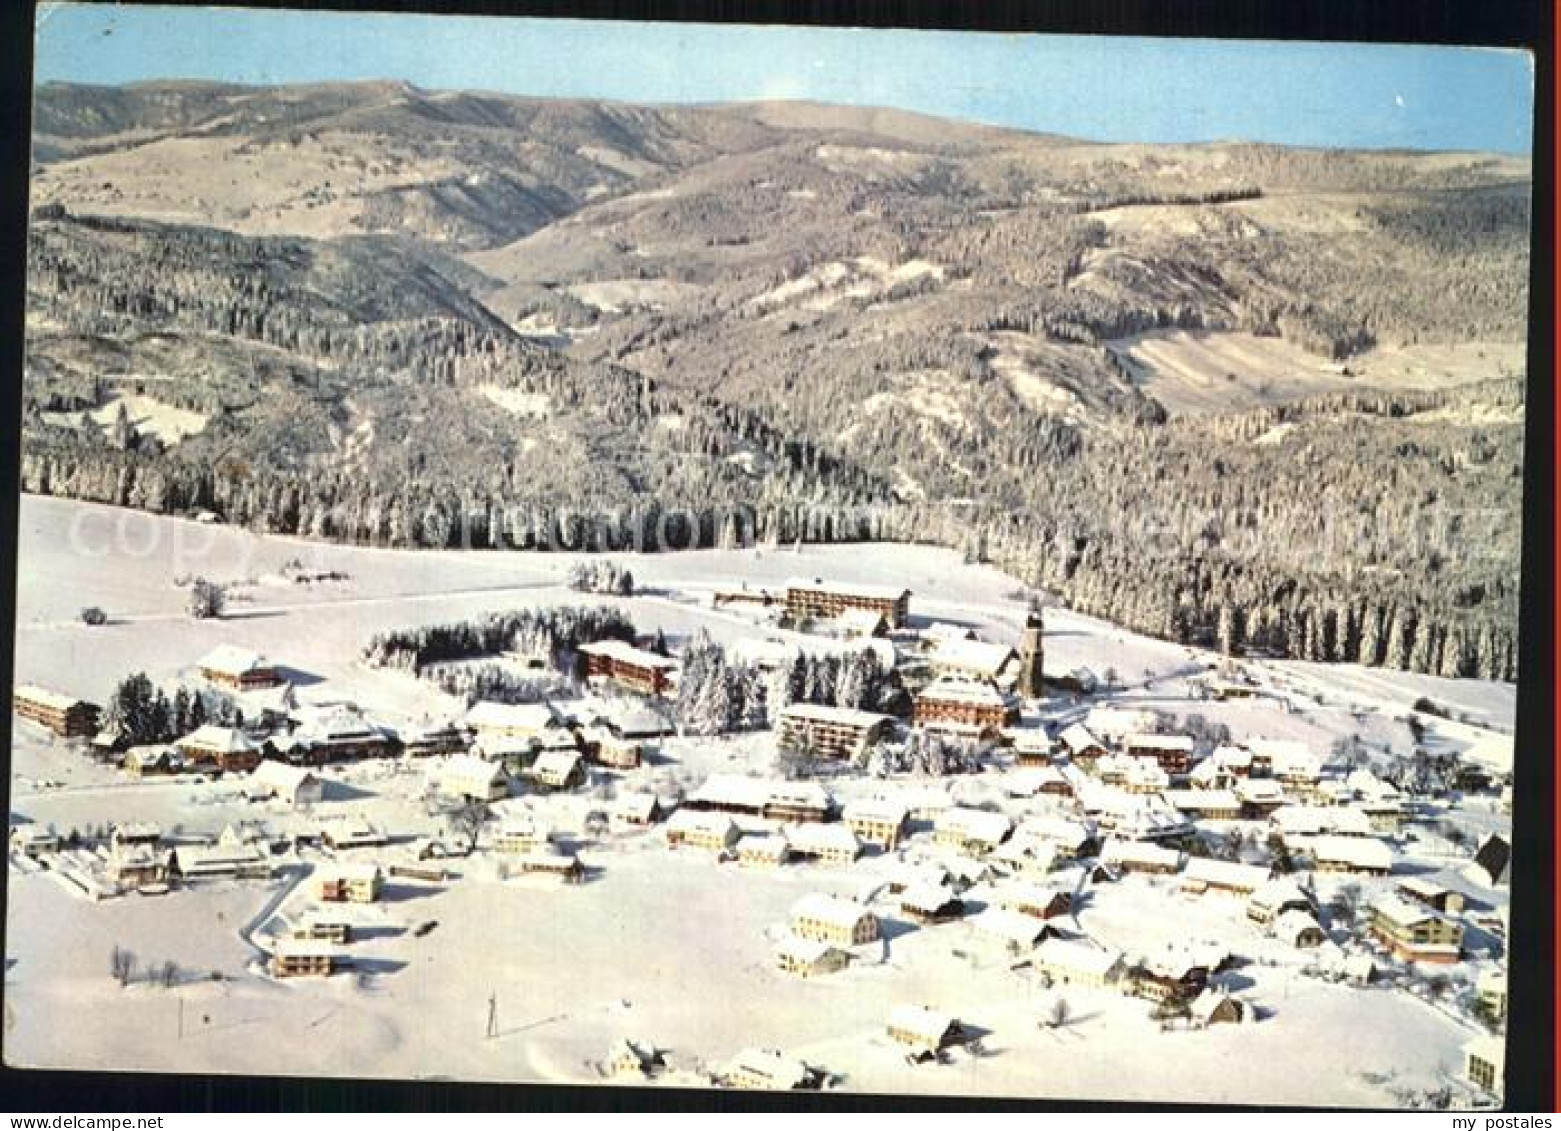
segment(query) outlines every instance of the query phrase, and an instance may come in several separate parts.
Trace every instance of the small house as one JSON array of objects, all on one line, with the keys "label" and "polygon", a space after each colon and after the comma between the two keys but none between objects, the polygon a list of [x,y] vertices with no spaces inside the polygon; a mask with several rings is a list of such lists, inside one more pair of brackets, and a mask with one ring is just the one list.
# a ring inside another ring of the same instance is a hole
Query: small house
[{"label": "small house", "polygon": [[1118,981],[1124,971],[1121,953],[1099,947],[1086,941],[1053,937],[1044,940],[1036,947],[1031,959],[1033,968],[1048,977],[1053,984],[1076,985],[1088,988],[1104,988]]},{"label": "small house", "polygon": [[862,846],[853,831],[844,824],[817,824],[810,823],[791,826],[787,834],[791,849],[796,855],[834,865],[846,865],[855,861],[861,852]]},{"label": "small house", "polygon": [[787,973],[803,977],[812,977],[837,972],[846,968],[852,957],[850,952],[825,941],[788,935],[776,946],[775,957],[778,968]]},{"label": "small house", "polygon": [[1189,857],[1182,874],[1184,887],[1199,891],[1213,891],[1249,897],[1267,883],[1270,877],[1270,868],[1201,857]]},{"label": "small house", "polygon": [[804,897],[792,907],[790,915],[791,930],[797,936],[847,947],[871,942],[879,938],[880,924],[877,916],[860,904],[837,896],[814,893]]},{"label": "small house", "polygon": [[1001,813],[963,807],[953,807],[939,814],[934,824],[934,838],[936,843],[973,855],[983,855],[997,848],[1012,833],[1013,825],[1009,818]]},{"label": "small house", "polygon": [[661,803],[655,794],[637,791],[620,793],[614,799],[610,813],[610,819],[615,823],[637,828],[645,828],[655,823],[663,815]]},{"label": "small house", "polygon": [[324,796],[324,781],[312,771],[272,760],[261,762],[251,773],[244,787],[246,794],[253,799],[276,799],[292,807],[320,803]]},{"label": "small house", "polygon": [[751,834],[743,836],[736,844],[738,861],[742,866],[771,868],[783,865],[791,858],[792,847],[783,833],[768,834]]},{"label": "small house", "polygon": [[906,1005],[895,1009],[887,1021],[886,1029],[890,1039],[909,1049],[911,1055],[919,1059],[936,1057],[946,1049],[964,1043],[967,1038],[963,1027],[957,1018],[926,1006]]},{"label": "small house", "polygon": [[556,790],[568,790],[577,788],[585,783],[586,773],[583,760],[577,752],[550,751],[539,754],[529,773],[530,779],[540,786]]},{"label": "small house", "polygon": [[279,978],[304,977],[327,977],[337,972],[342,964],[342,959],[329,941],[309,938],[294,938],[282,937],[275,940],[270,966],[273,975]]},{"label": "small house", "polygon": [[323,843],[334,850],[343,850],[368,847],[379,847],[388,843],[388,837],[382,829],[361,816],[343,815],[324,820],[320,827],[320,838]]},{"label": "small house", "polygon": [[1320,946],[1327,940],[1325,933],[1315,917],[1309,913],[1296,910],[1289,910],[1279,915],[1272,923],[1271,930],[1275,937],[1296,948],[1308,948]]},{"label": "small house", "polygon": [[1315,900],[1293,880],[1286,878],[1279,878],[1269,881],[1254,891],[1247,903],[1247,917],[1255,922],[1265,926],[1274,923],[1280,915],[1291,911],[1315,917],[1316,907]]},{"label": "small house", "polygon": [[981,936],[999,943],[1014,951],[1031,951],[1044,939],[1054,933],[1053,928],[1039,918],[1002,908],[989,907],[970,918],[969,922],[974,931]]},{"label": "small house", "polygon": [[1462,925],[1427,908],[1410,904],[1395,896],[1387,896],[1376,901],[1370,906],[1369,933],[1402,961],[1430,964],[1456,964],[1462,956]]},{"label": "small house", "polygon": [[198,661],[197,668],[202,678],[217,687],[230,692],[243,692],[272,687],[284,682],[274,665],[258,652],[229,644],[223,644],[213,649]]},{"label": "small house", "polygon": [[1245,1015],[1245,1006],[1238,1000],[1211,987],[1206,989],[1189,1003],[1189,1022],[1199,1028],[1206,1028],[1214,1024],[1229,1023],[1239,1023]]},{"label": "small house", "polygon": [[489,802],[507,797],[509,793],[509,780],[502,766],[471,754],[450,757],[437,769],[437,787],[442,794],[465,801]]},{"label": "small house", "polygon": [[802,1062],[786,1057],[774,1050],[747,1049],[741,1052],[732,1060],[721,1074],[722,1081],[729,1087],[754,1090],[798,1090],[818,1087],[821,1075]]},{"label": "small house", "polygon": [[383,875],[378,865],[371,863],[354,863],[350,864],[338,864],[318,869],[314,878],[316,897],[325,902],[345,902],[370,903],[378,900],[382,891]]},{"label": "small house", "polygon": [[666,822],[665,835],[670,847],[693,847],[724,853],[734,846],[742,834],[730,816],[723,813],[709,812],[681,808]]},{"label": "small house", "polygon": [[998,907],[1038,919],[1045,920],[1068,914],[1072,905],[1072,894],[1066,890],[1025,883],[1011,883],[999,888],[995,894],[995,902]]},{"label": "small house", "polygon": [[847,827],[862,841],[886,851],[893,850],[904,836],[908,827],[909,809],[904,803],[888,799],[868,799],[850,802],[845,806],[842,816]]},{"label": "small house", "polygon": [[923,884],[903,889],[900,900],[900,908],[906,918],[923,925],[933,925],[959,919],[965,914],[965,904],[952,890],[942,885]]},{"label": "small house", "polygon": [[261,748],[240,728],[208,724],[177,740],[174,745],[187,763],[197,767],[210,767],[222,772],[250,772],[261,762]]}]

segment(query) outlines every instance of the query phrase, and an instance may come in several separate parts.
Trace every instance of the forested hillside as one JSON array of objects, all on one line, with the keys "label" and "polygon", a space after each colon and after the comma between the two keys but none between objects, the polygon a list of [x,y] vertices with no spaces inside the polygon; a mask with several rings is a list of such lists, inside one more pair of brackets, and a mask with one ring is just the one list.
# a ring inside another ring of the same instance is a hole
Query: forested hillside
[{"label": "forested hillside", "polygon": [[963,547],[1083,610],[1174,639],[1459,675],[1514,679],[1530,207],[1528,162],[1473,154],[1345,153],[1249,145],[1107,146],[878,111],[799,105],[651,108],[441,93],[382,83],[266,90],[193,84],[40,88],[36,110],[22,472],[24,489],[170,512],[210,509],[228,521],[321,537],[417,546],[676,546],[733,540],[931,540]]}]

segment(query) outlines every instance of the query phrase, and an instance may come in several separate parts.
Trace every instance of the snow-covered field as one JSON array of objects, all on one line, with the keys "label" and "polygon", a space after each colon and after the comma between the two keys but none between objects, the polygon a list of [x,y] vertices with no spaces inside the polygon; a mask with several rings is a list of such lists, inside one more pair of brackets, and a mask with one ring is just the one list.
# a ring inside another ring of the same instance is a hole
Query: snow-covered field
[{"label": "snow-covered field", "polygon": [[[1101,990],[1069,991],[1072,1020],[1059,1030],[1040,1024],[1055,994],[960,922],[919,928],[879,888],[892,858],[870,854],[849,868],[804,863],[762,871],[667,847],[658,831],[587,834],[585,816],[606,799],[591,791],[520,799],[576,844],[591,876],[580,886],[500,878],[486,854],[452,863],[457,876],[442,885],[391,880],[355,975],[276,982],[257,965],[283,881],[223,881],[162,894],[87,901],[48,872],[12,873],[8,909],[6,1060],[34,1067],[592,1082],[611,1042],[626,1037],[667,1050],[671,1082],[695,1082],[745,1048],[772,1048],[824,1068],[849,1090],[1328,1105],[1391,1105],[1395,1088],[1430,1089],[1458,1078],[1470,1027],[1423,999],[1387,986],[1362,990],[1301,975],[1302,955],[1254,929],[1236,897],[1183,895],[1172,882],[1136,876],[1096,889],[1064,926],[1123,949],[1149,948],[1168,938],[1215,938],[1250,961],[1227,977],[1262,1019],[1200,1031],[1160,1029],[1143,1001]],[[701,627],[722,642],[801,638],[709,602],[717,585],[778,585],[797,575],[911,588],[913,620],[969,624],[989,640],[1017,641],[1026,597],[1014,580],[941,549],[901,546],[848,546],[619,555],[645,592],[632,598],[585,597],[564,585],[574,554],[411,552],[322,545],[72,502],[27,497],[20,508],[16,678],[101,702],[129,671],[172,683],[221,641],[256,649],[289,670],[303,698],[347,698],[392,724],[457,706],[425,682],[360,664],[361,647],[378,630],[546,604],[614,602],[674,643]],[[1059,609],[1047,610],[1047,671],[1116,672],[1112,701],[1227,723],[1235,739],[1291,736],[1323,752],[1342,734],[1408,753],[1413,702],[1425,695],[1463,715],[1457,722],[1424,715],[1425,745],[1454,752],[1510,741],[1513,687],[1294,662],[1249,662],[1264,695],[1222,704],[1191,697],[1213,657]],[[304,830],[331,813],[367,816],[394,837],[376,859],[403,858],[410,840],[442,829],[422,804],[422,773],[380,762],[326,770],[327,797],[308,814],[244,800],[232,782],[132,781],[15,721],[12,818],[65,831],[146,819],[191,836],[258,819],[277,835]],[[862,947],[847,971],[806,981],[780,974],[769,957],[793,902],[810,891],[875,897],[888,940]],[[769,772],[774,740],[763,732],[729,739],[668,738],[656,761],[612,783],[667,792],[721,771]],[[911,1066],[883,1034],[889,1012],[907,1002],[941,1007],[982,1033],[982,1055],[957,1052],[948,1064]],[[1428,840],[1402,846],[1402,863],[1495,905],[1505,894],[1469,886],[1449,845]],[[191,621],[179,577],[247,583],[221,621]],[[175,989],[114,982],[108,960],[117,945],[155,966],[172,959],[184,973]],[[1040,803],[1007,799],[990,779],[937,782],[965,803],[992,802],[1017,817]],[[302,586],[281,576],[292,559],[349,577]],[[1506,818],[1493,810],[1446,815],[1472,829],[1501,828]],[[82,605],[102,606],[111,623],[87,628],[77,617]],[[1051,721],[1070,721],[1086,705],[1050,702]],[[830,787],[847,798],[875,784],[851,778]],[[1490,959],[1471,941],[1470,973]],[[497,1036],[486,1036],[490,998],[497,1009]],[[916,834],[908,852],[927,852],[931,837]]]}]

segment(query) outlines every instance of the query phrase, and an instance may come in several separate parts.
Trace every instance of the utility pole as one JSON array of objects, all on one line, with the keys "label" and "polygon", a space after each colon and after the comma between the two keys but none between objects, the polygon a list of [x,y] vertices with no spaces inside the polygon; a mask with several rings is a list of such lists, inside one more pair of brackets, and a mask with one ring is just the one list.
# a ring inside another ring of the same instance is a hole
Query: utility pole
[{"label": "utility pole", "polygon": [[178,1020],[177,1035],[179,1040],[182,1040],[184,1033],[184,1001],[181,995],[178,999]]},{"label": "utility pole", "polygon": [[486,1037],[491,1040],[498,1035],[497,1018],[497,1002],[496,993],[491,993],[488,1002],[488,1015]]}]

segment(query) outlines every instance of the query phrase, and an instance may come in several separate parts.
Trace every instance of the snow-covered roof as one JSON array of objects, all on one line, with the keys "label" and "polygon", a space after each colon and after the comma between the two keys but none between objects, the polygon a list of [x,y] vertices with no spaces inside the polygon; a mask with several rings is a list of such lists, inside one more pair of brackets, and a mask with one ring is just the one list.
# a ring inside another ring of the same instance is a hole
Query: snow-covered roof
[{"label": "snow-covered roof", "polygon": [[1425,900],[1429,900],[1439,898],[1449,893],[1452,889],[1419,876],[1411,876],[1398,881],[1397,887],[1401,890]]},{"label": "snow-covered roof", "polygon": [[613,812],[619,816],[640,820],[648,820],[655,812],[659,800],[654,794],[642,792],[626,792],[618,794],[614,800]]},{"label": "snow-covered roof", "polygon": [[771,780],[764,782],[767,792],[766,803],[772,805],[782,805],[825,812],[832,806],[833,800],[828,791],[817,781],[807,780],[790,781],[786,780]]},{"label": "snow-covered roof", "polygon": [[1284,791],[1278,782],[1264,778],[1243,778],[1235,783],[1234,789],[1238,797],[1245,803],[1257,804],[1266,803],[1282,803],[1285,799]]},{"label": "snow-covered roof", "polygon": [[15,687],[15,696],[49,708],[64,711],[87,701],[79,698],[56,692],[34,685],[28,684]]},{"label": "snow-covered roof", "polygon": [[1183,874],[1186,879],[1223,887],[1233,888],[1251,892],[1256,890],[1269,880],[1269,869],[1261,866],[1191,856],[1186,863]]},{"label": "snow-covered roof", "polygon": [[809,919],[850,930],[871,913],[869,909],[851,900],[835,895],[820,893],[809,893],[793,905],[789,917],[794,921],[798,919]]},{"label": "snow-covered roof", "polygon": [[1357,808],[1334,806],[1297,806],[1291,805],[1279,809],[1270,816],[1270,823],[1286,836],[1330,833],[1339,835],[1369,837],[1375,833],[1367,813]]},{"label": "snow-covered roof", "polygon": [[727,806],[759,810],[766,804],[771,794],[772,783],[764,779],[748,775],[725,773],[712,773],[687,800],[689,804]]},{"label": "snow-covered roof", "polygon": [[1105,976],[1122,960],[1120,952],[1102,948],[1092,943],[1080,940],[1059,938],[1054,936],[1043,940],[1036,949],[1033,958],[1034,963],[1045,968],[1070,971],[1097,976]]},{"label": "snow-covered roof", "polygon": [[376,739],[388,737],[386,732],[367,719],[354,704],[347,703],[334,703],[302,708],[293,713],[299,724],[294,736],[307,742],[316,743],[342,742],[370,738]]},{"label": "snow-covered roof", "polygon": [[896,825],[902,824],[909,815],[909,806],[903,801],[890,798],[869,798],[853,800],[844,807],[842,817],[846,822],[857,821],[880,822]]},{"label": "snow-covered roof", "polygon": [[1239,1014],[1244,1013],[1241,1003],[1226,993],[1209,987],[1199,994],[1189,1005],[1189,1015],[1195,1021],[1207,1023],[1214,1013],[1228,1002],[1233,1003]]},{"label": "snow-covered roof", "polygon": [[899,897],[902,909],[928,914],[936,912],[952,902],[958,902],[958,897],[951,889],[940,884],[923,883],[915,886],[908,886]]},{"label": "snow-covered roof", "polygon": [[765,1079],[776,1089],[789,1090],[805,1086],[811,1078],[811,1072],[803,1062],[788,1058],[773,1050],[747,1049],[737,1054],[728,1065],[727,1074],[743,1074]]},{"label": "snow-covered roof", "polygon": [[1014,797],[1028,797],[1040,792],[1044,787],[1059,785],[1068,786],[1067,778],[1054,766],[1039,766],[1037,767],[1023,767],[1004,776],[1002,782],[1005,792]]},{"label": "snow-covered roof", "polygon": [[254,752],[257,748],[255,744],[242,729],[234,727],[223,727],[212,724],[206,724],[178,740],[178,745],[194,747],[226,754]]},{"label": "snow-covered roof", "polygon": [[1127,749],[1139,749],[1186,753],[1191,753],[1194,748],[1194,741],[1191,736],[1174,734],[1132,733],[1125,738],[1123,744]]},{"label": "snow-covered roof", "polygon": [[943,622],[934,622],[921,629],[920,636],[924,643],[935,644],[947,641],[968,640],[976,638],[974,629],[964,626]]},{"label": "snow-covered roof", "polygon": [[810,703],[793,703],[785,708],[782,714],[783,719],[801,722],[825,723],[860,728],[873,728],[892,719],[888,715],[849,708]]},{"label": "snow-covered roof", "polygon": [[445,760],[443,764],[435,768],[440,780],[447,783],[468,784],[476,783],[485,786],[504,780],[505,774],[501,765],[470,754],[458,754]]},{"label": "snow-covered roof", "polygon": [[1094,733],[1082,724],[1073,724],[1063,730],[1059,736],[1059,741],[1072,753],[1077,753],[1090,748],[1099,748],[1104,749],[1104,743],[1096,737]]},{"label": "snow-covered roof", "polygon": [[338,882],[373,882],[382,878],[382,872],[377,864],[370,862],[349,862],[320,866],[315,873],[315,878],[323,883]]},{"label": "snow-covered roof", "polygon": [[1162,794],[1167,803],[1182,812],[1225,811],[1239,811],[1242,803],[1232,790],[1194,789],[1192,790],[1165,790]]},{"label": "snow-covered roof", "polygon": [[952,1015],[921,1005],[902,1005],[893,1010],[888,1020],[888,1028],[909,1033],[930,1044],[939,1044],[949,1030],[959,1022]]},{"label": "snow-covered roof", "polygon": [[513,704],[483,700],[473,704],[464,717],[466,725],[475,729],[509,730],[526,732],[539,731],[559,724],[557,712],[549,702]]},{"label": "snow-covered roof", "polygon": [[1016,881],[1011,881],[1004,884],[993,893],[994,899],[999,906],[1014,909],[1022,907],[1033,907],[1046,908],[1060,896],[1069,895],[1063,888],[1046,886]]},{"label": "snow-covered roof", "polygon": [[970,639],[938,640],[927,659],[936,668],[953,669],[978,673],[989,678],[995,678],[1002,674],[1004,668],[1016,659],[1016,654],[1011,646]]},{"label": "snow-covered roof", "polygon": [[289,958],[323,958],[336,959],[342,957],[329,940],[300,937],[281,936],[274,940],[273,947],[275,956],[280,959]]},{"label": "snow-covered roof", "polygon": [[989,908],[972,917],[969,921],[972,927],[979,932],[997,937],[1006,942],[1026,946],[1034,946],[1041,938],[1049,933],[1050,929],[1044,921],[1029,915],[1003,908]]},{"label": "snow-covered roof", "polygon": [[1341,863],[1357,868],[1386,871],[1391,869],[1392,853],[1387,844],[1379,840],[1367,837],[1328,835],[1318,835],[1299,839],[1298,847],[1311,853],[1315,859],[1321,862]]},{"label": "snow-covered roof", "polygon": [[757,856],[764,859],[783,860],[791,850],[791,844],[783,833],[751,833],[743,836],[737,843],[737,849],[740,855]]},{"label": "snow-covered roof", "polygon": [[790,826],[787,834],[791,844],[799,853],[810,854],[846,852],[855,855],[861,851],[861,843],[849,827],[843,824],[806,822]]},{"label": "snow-covered roof", "polygon": [[922,700],[974,705],[984,707],[1010,708],[1016,705],[1015,700],[1001,691],[990,681],[949,677],[942,677],[921,690],[917,697]]},{"label": "snow-covered roof", "polygon": [[1114,839],[1105,844],[1101,853],[1101,862],[1110,865],[1136,864],[1148,867],[1162,867],[1175,870],[1180,861],[1180,853],[1175,850],[1144,841],[1134,841]]},{"label": "snow-covered roof", "polygon": [[680,808],[672,816],[667,822],[666,827],[668,833],[686,834],[692,832],[700,832],[713,833],[724,838],[736,832],[736,825],[728,814]]},{"label": "snow-covered roof", "polygon": [[863,599],[895,601],[910,596],[911,592],[908,588],[799,578],[793,578],[786,581],[785,586],[788,591],[795,590],[805,592],[822,592]]},{"label": "snow-covered roof", "polygon": [[1290,902],[1300,901],[1310,906],[1314,902],[1309,894],[1293,880],[1286,877],[1277,877],[1255,889],[1248,903],[1257,907],[1273,909]]},{"label": "snow-covered roof", "polygon": [[1077,848],[1095,834],[1094,822],[1086,822],[1067,817],[1042,815],[1030,815],[1022,818],[1015,829],[1015,839],[1057,843],[1072,848]]},{"label": "snow-covered roof", "polygon": [[229,644],[223,644],[214,648],[199,660],[197,666],[203,670],[214,671],[235,677],[259,671],[269,670],[270,666],[265,657],[256,651]]},{"label": "snow-covered roof", "polygon": [[951,831],[963,837],[996,846],[1008,836],[1013,827],[1011,820],[1002,813],[963,807],[955,807],[945,811],[936,818],[936,831]]},{"label": "snow-covered roof", "polygon": [[625,641],[614,639],[608,639],[580,645],[577,650],[580,654],[600,656],[637,667],[658,670],[668,670],[677,667],[677,662],[669,657],[637,647]]},{"label": "snow-covered roof", "polygon": [[563,779],[570,775],[581,762],[581,756],[576,752],[556,750],[540,753],[532,765],[532,772],[535,776],[543,778],[551,777]]}]

